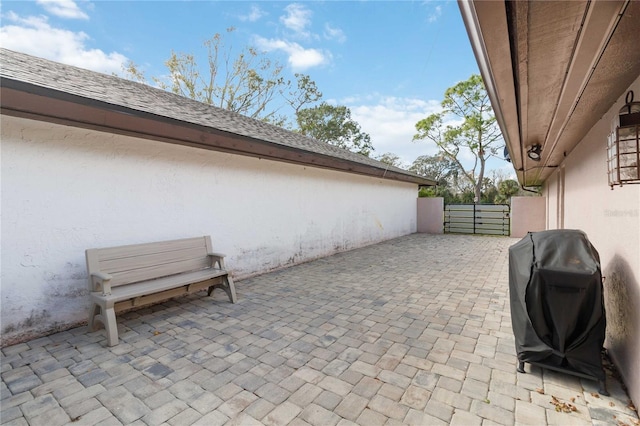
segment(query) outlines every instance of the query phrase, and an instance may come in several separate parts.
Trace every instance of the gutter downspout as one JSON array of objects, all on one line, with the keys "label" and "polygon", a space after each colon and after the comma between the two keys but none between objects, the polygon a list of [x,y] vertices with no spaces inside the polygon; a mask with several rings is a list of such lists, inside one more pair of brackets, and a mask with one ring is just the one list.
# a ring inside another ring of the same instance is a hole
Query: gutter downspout
[{"label": "gutter downspout", "polygon": [[494,76],[491,66],[488,60],[488,56],[484,40],[482,36],[475,6],[472,0],[458,0],[459,7],[475,57],[487,90],[496,119],[502,131],[503,138],[508,148],[511,145],[501,105],[498,98]]}]

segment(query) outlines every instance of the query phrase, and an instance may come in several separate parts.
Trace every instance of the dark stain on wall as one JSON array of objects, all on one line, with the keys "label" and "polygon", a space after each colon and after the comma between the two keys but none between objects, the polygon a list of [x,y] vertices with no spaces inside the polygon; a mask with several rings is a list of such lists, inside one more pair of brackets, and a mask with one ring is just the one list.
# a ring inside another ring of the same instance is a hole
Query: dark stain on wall
[{"label": "dark stain on wall", "polygon": [[45,291],[48,300],[57,299],[62,299],[63,303],[69,301],[69,299],[86,298],[89,293],[87,281],[87,276],[86,267],[83,265],[67,262],[61,274],[46,274],[45,279],[47,286]]},{"label": "dark stain on wall", "polygon": [[616,255],[604,270],[604,294],[607,322],[607,346],[621,362],[625,363],[629,360],[619,358],[629,354],[629,348],[637,347],[637,341],[638,337],[637,328],[640,323],[638,304],[640,304],[640,289],[629,264],[620,255]]},{"label": "dark stain on wall", "polygon": [[2,335],[0,339],[0,346],[2,347],[26,341],[70,328],[87,322],[86,307],[88,303],[89,291],[88,287],[86,266],[75,262],[66,262],[57,272],[44,272],[42,278],[46,285],[42,288],[44,300],[33,304],[37,306],[33,308],[25,319],[23,312],[19,312],[21,320],[9,321],[4,321],[2,325]]},{"label": "dark stain on wall", "polygon": [[20,330],[24,329],[33,328],[39,326],[45,325],[51,316],[49,312],[46,309],[41,311],[37,310],[32,310],[29,316],[25,319],[17,323],[13,323],[8,325],[3,328],[3,334],[8,334]]}]

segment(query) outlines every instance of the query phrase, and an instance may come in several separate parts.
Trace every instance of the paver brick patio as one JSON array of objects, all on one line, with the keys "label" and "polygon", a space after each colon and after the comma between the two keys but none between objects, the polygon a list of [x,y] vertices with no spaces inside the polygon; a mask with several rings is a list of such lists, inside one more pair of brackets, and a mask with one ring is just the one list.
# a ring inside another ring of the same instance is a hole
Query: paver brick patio
[{"label": "paver brick patio", "polygon": [[[46,424],[224,425],[330,425],[457,424],[461,425],[526,424],[638,424],[624,389],[611,373],[607,378],[611,397],[596,395],[597,383],[528,366],[528,374],[517,373],[508,301],[508,248],[516,239],[494,237],[415,234],[236,282],[239,303],[231,305],[222,291],[209,298],[199,294],[120,315],[118,319],[121,344],[108,348],[103,330],[91,333],[81,327],[1,349],[0,423],[9,425]],[[551,396],[576,406],[577,412],[557,412]]]}]

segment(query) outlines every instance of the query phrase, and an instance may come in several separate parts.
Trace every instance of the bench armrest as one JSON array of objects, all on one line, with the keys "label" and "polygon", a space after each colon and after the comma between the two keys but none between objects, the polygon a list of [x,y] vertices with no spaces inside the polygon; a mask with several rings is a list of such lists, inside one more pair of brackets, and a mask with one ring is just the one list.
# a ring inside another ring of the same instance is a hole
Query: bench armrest
[{"label": "bench armrest", "polygon": [[208,255],[210,259],[210,264],[213,268],[217,262],[219,269],[224,270],[225,270],[224,261],[224,259],[225,255],[220,253],[208,253]]},{"label": "bench armrest", "polygon": [[102,291],[103,296],[111,295],[111,286],[110,281],[112,278],[112,276],[108,274],[100,272],[93,272],[90,277],[91,281],[91,287],[92,285],[91,291]]}]

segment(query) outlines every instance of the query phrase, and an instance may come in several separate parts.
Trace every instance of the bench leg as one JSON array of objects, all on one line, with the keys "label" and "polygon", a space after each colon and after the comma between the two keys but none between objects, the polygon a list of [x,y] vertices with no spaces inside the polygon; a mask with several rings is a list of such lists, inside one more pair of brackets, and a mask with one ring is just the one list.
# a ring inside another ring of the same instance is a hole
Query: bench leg
[{"label": "bench leg", "polygon": [[94,302],[92,302],[90,306],[89,313],[88,324],[88,328],[90,332],[95,331],[97,328],[96,323],[96,319],[100,319],[101,309],[99,305]]},{"label": "bench leg", "polygon": [[232,278],[229,276],[225,278],[227,286],[228,291],[226,291],[232,303],[236,303],[237,301],[237,295],[236,297],[235,287]]},{"label": "bench leg", "polygon": [[104,306],[96,302],[92,302],[90,307],[88,323],[88,327],[89,331],[95,331],[99,322],[103,324],[105,329],[108,343],[108,346],[114,346],[118,344],[118,334],[117,325],[114,307],[112,303],[108,303]]},{"label": "bench leg", "polygon": [[104,312],[104,323],[107,336],[108,346],[114,346],[118,344],[118,334],[116,318],[114,308],[113,306],[106,308]]},{"label": "bench leg", "polygon": [[215,288],[219,288],[225,291],[229,298],[232,304],[237,302],[237,300],[234,283],[231,277],[227,276],[228,277],[223,277],[223,283],[214,285],[208,288],[208,296],[211,296]]}]

